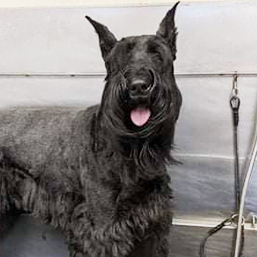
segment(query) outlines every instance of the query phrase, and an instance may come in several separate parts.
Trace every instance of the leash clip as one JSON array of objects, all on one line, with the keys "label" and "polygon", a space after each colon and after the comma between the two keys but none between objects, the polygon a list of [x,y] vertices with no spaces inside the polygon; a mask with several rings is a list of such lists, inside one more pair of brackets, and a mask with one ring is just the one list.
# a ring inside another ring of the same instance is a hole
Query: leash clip
[{"label": "leash clip", "polygon": [[232,92],[230,100],[230,105],[233,112],[233,123],[235,127],[237,127],[239,122],[239,115],[238,113],[240,105],[240,100],[238,96],[238,92],[237,81],[238,76],[236,72],[233,77],[233,83]]},{"label": "leash clip", "polygon": [[238,111],[240,106],[240,99],[238,97],[238,93],[237,80],[238,76],[236,72],[235,75],[233,77],[233,83],[231,96],[230,101],[231,109],[232,107],[233,111]]},{"label": "leash clip", "polygon": [[[231,224],[232,226],[232,224],[236,226],[237,226],[238,222],[239,214],[232,214],[230,218]],[[242,226],[244,226],[245,222],[245,218],[243,215],[242,220]]]}]

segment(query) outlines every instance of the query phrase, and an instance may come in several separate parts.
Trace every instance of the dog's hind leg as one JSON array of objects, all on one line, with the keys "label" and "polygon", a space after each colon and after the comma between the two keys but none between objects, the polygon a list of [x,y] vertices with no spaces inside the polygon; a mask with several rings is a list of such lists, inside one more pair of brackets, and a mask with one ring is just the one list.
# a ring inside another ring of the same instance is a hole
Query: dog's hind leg
[{"label": "dog's hind leg", "polygon": [[21,213],[25,210],[24,207],[24,199],[26,195],[24,197],[23,192],[25,188],[28,180],[25,173],[21,168],[14,164],[10,162],[10,161],[5,154],[1,149],[0,154],[0,238],[3,238],[14,224],[17,219]]},{"label": "dog's hind leg", "polygon": [[4,210],[1,206],[0,221],[0,239],[3,239],[11,229],[15,223],[19,216],[19,212],[14,208],[10,208],[9,210]]},{"label": "dog's hind leg", "polygon": [[4,169],[4,168],[1,164],[0,171],[0,239],[2,239],[8,232],[12,227],[19,216],[19,212],[15,205],[15,204],[10,195],[11,195],[8,189],[9,189],[9,181],[12,180],[11,176],[6,175],[9,173]]}]

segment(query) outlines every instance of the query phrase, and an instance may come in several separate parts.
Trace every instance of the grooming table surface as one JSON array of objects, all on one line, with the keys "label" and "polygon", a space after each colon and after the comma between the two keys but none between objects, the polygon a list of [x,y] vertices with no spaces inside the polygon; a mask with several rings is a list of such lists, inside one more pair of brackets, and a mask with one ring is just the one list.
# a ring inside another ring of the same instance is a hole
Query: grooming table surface
[{"label": "grooming table surface", "polygon": [[[68,250],[63,237],[60,232],[49,226],[42,225],[37,221],[27,216],[23,216],[19,220],[14,228],[4,240],[0,249],[0,257],[69,257]],[[208,228],[187,226],[173,226],[172,232],[170,236],[170,244],[171,244],[169,257],[198,257],[199,246],[200,242],[206,235]],[[207,250],[208,256],[217,257],[226,257],[230,254],[233,231],[232,229],[226,229],[221,231],[216,235],[212,237],[207,245]],[[255,256],[257,249],[257,233],[252,231],[246,231],[245,238],[245,246],[244,257],[251,257]]]}]

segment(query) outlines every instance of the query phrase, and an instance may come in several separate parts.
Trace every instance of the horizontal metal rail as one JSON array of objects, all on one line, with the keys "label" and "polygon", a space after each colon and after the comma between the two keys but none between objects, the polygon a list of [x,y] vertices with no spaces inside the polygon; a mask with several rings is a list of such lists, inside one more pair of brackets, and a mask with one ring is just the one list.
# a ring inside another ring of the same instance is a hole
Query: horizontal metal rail
[{"label": "horizontal metal rail", "polygon": [[[4,72],[0,73],[0,77],[51,77],[64,78],[68,77],[75,78],[101,78],[106,76],[106,72],[96,72],[86,73],[88,72],[82,73],[48,73],[50,72],[44,73],[7,73],[9,72],[3,73]],[[257,77],[257,72],[248,72],[250,73],[244,72],[240,73],[234,72],[223,73],[221,72],[217,72],[215,73],[175,73],[175,77],[190,78],[212,77],[232,77],[236,75],[239,77]]]},{"label": "horizontal metal rail", "polygon": [[[212,219],[202,218],[198,217],[200,218],[173,218],[173,222],[172,222],[174,226],[179,226],[194,227],[207,228],[211,228],[215,227],[223,221],[225,219]],[[245,231],[246,230],[257,231],[257,224],[253,225],[252,223],[248,222],[246,222],[244,226]],[[224,229],[235,229],[238,227],[235,225],[228,225],[230,226],[225,226]]]}]

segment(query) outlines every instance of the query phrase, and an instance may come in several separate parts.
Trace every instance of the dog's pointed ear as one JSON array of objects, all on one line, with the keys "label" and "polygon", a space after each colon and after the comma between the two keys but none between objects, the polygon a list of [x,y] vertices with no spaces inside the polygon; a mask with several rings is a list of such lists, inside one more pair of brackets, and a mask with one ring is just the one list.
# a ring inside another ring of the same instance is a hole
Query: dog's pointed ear
[{"label": "dog's pointed ear", "polygon": [[171,49],[173,56],[174,61],[176,58],[176,52],[177,52],[176,48],[176,44],[177,30],[175,26],[175,20],[174,18],[177,6],[179,3],[178,1],[173,7],[172,9],[168,11],[166,15],[160,24],[159,28],[156,34],[161,37],[165,39],[168,43]]},{"label": "dog's pointed ear", "polygon": [[84,17],[92,24],[92,25],[95,29],[96,33],[98,34],[100,47],[101,49],[103,59],[106,61],[106,58],[108,54],[112,49],[116,43],[117,41],[114,35],[109,31],[107,27],[99,23],[87,16]]}]

